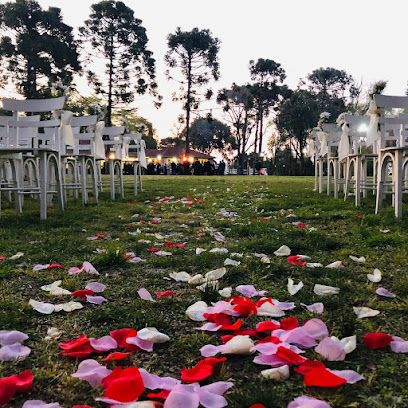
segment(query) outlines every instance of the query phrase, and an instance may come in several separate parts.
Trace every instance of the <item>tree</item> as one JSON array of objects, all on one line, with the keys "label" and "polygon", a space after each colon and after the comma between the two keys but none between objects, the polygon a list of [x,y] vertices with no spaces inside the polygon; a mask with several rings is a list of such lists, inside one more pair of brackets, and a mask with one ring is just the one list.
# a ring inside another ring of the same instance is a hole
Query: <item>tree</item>
[{"label": "tree", "polygon": [[6,77],[6,82],[13,82],[26,98],[35,98],[39,96],[42,90],[53,82],[61,81],[65,85],[71,84],[74,72],[80,71],[80,65],[78,61],[77,44],[72,35],[72,28],[62,22],[61,9],[52,6],[47,10],[43,10],[35,0],[18,0],[14,2],[8,2],[0,5],[0,31],[2,35],[0,42],[0,57]]},{"label": "tree", "polygon": [[300,160],[300,171],[303,175],[304,167],[304,152],[310,132],[316,125],[319,118],[319,108],[317,103],[313,94],[306,90],[302,90],[298,89],[291,94],[291,97],[282,102],[279,108],[279,112],[275,119],[275,122],[282,141],[288,142],[291,149],[295,154],[296,158]]},{"label": "tree", "polygon": [[[218,80],[219,76],[219,68],[218,55],[220,42],[217,38],[213,38],[212,34],[208,29],[200,30],[196,27],[191,31],[182,31],[177,27],[175,34],[169,34],[167,38],[169,49],[165,56],[165,62],[171,68],[180,68],[183,79],[181,81],[181,94],[179,98],[184,102],[183,107],[186,113],[186,151],[189,151],[190,137],[190,129],[191,113],[193,109],[197,109],[202,99],[198,91],[201,86],[208,84],[211,78]],[[212,96],[212,90],[207,90],[206,95],[207,99]],[[167,78],[172,79],[169,73]]]},{"label": "tree", "polygon": [[319,111],[321,112],[325,111],[331,113],[331,118],[337,118],[339,114],[345,111],[346,95],[350,88],[354,92],[353,88],[351,88],[354,83],[352,76],[348,75],[346,71],[328,67],[324,68],[320,68],[315,70],[307,76],[308,84],[304,81],[300,83],[307,86],[308,90],[314,95],[318,104]]},{"label": "tree", "polygon": [[157,141],[156,130],[151,122],[147,119],[137,114],[137,109],[122,109],[115,112],[114,118],[120,122],[120,125],[126,125],[126,133],[142,133],[144,139],[146,143],[146,148],[151,149],[157,149]]},{"label": "tree", "polygon": [[145,29],[142,25],[142,21],[134,16],[134,12],[121,1],[107,0],[92,5],[89,19],[85,21],[84,26],[79,29],[84,43],[89,43],[97,53],[98,58],[103,58],[106,63],[105,77],[100,78],[90,69],[87,73],[89,83],[94,89],[96,93],[106,99],[107,105],[106,125],[111,127],[112,119],[112,111],[114,106],[120,103],[128,104],[134,100],[135,93],[142,95],[148,92],[156,98],[155,105],[159,108],[161,98],[157,92],[157,84],[155,80],[155,62],[152,52],[147,49],[148,40]]},{"label": "tree", "polygon": [[193,148],[205,153],[209,153],[213,150],[217,150],[231,149],[235,148],[235,141],[228,126],[216,119],[210,117],[204,118],[198,117],[200,118],[195,119],[190,128],[191,144]]},{"label": "tree", "polygon": [[251,80],[255,81],[251,89],[255,101],[255,105],[257,112],[257,126],[255,134],[255,152],[257,151],[258,139],[259,141],[258,153],[260,154],[262,150],[263,128],[264,117],[270,113],[271,108],[274,108],[280,100],[286,96],[287,92],[287,86],[280,85],[286,77],[285,72],[281,65],[273,60],[260,58],[257,62],[251,60],[249,68]]},{"label": "tree", "polygon": [[243,174],[244,164],[247,153],[250,146],[249,144],[250,136],[253,124],[254,114],[254,100],[250,85],[238,85],[234,83],[230,89],[221,89],[218,94],[217,101],[222,106],[227,120],[231,125],[234,130],[233,135],[235,139],[235,144],[238,151],[237,155],[238,169],[238,174]]}]

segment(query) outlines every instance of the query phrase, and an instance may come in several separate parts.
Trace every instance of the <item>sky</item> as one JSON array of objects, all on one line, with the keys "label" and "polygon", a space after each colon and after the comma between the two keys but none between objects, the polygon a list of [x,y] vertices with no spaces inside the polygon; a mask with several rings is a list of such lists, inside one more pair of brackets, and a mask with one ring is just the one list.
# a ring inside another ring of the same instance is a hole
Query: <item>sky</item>
[{"label": "sky", "polygon": [[[406,53],[408,5],[407,0],[254,0],[250,1],[234,0],[208,0],[204,1],[182,0],[124,0],[125,4],[134,10],[135,16],[141,20],[149,39],[148,48],[154,53],[159,91],[164,98],[162,107],[158,110],[153,107],[152,100],[149,96],[138,97],[133,105],[138,108],[138,113],[152,122],[160,139],[171,135],[171,130],[182,110],[180,103],[172,102],[171,94],[177,89],[177,85],[166,79],[164,73],[167,68],[163,59],[167,49],[167,35],[174,32],[178,26],[185,32],[195,27],[210,30],[221,42],[219,57],[221,77],[213,86],[215,90],[225,87],[230,87],[233,82],[243,84],[250,81],[248,68],[250,59],[267,58],[280,63],[286,72],[287,78],[285,82],[290,88],[296,88],[300,79],[320,67],[331,67],[344,70],[358,81],[368,85],[378,80],[388,80],[385,95],[404,95],[407,88],[408,74]],[[77,29],[89,16],[92,0],[36,0],[45,8],[52,6],[61,8],[65,23]],[[214,100],[209,106],[216,117],[223,113]],[[90,92],[85,85],[86,80],[78,80],[79,90],[84,95]]]}]

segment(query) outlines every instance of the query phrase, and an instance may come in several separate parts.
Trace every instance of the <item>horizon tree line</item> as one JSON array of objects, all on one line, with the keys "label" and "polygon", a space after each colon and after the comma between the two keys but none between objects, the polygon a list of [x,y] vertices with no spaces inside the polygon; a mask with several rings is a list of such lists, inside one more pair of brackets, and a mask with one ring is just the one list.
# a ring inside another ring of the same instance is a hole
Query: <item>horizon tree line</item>
[{"label": "horizon tree line", "polygon": [[[155,130],[148,120],[137,115],[137,110],[127,108],[137,95],[150,94],[157,109],[163,104],[156,80],[156,62],[148,46],[148,37],[141,20],[135,17],[133,10],[120,1],[104,0],[91,5],[90,16],[79,29],[79,39],[74,39],[73,28],[64,24],[60,8],[50,7],[46,11],[34,0],[17,0],[0,4],[0,86],[12,82],[21,94],[29,99],[54,96],[68,93],[67,108],[72,108],[79,113],[94,113],[93,108],[99,101],[104,104],[106,126],[112,126],[112,119],[131,121],[133,131],[147,129],[149,140],[148,147],[154,147]],[[287,75],[281,64],[273,60],[261,58],[249,61],[249,81],[243,85],[234,83],[228,88],[220,89],[216,95],[211,88],[204,89],[212,80],[217,81],[220,75],[219,60],[220,41],[208,29],[184,31],[179,27],[167,36],[168,50],[165,57],[167,79],[180,82],[179,92],[173,95],[173,100],[181,102],[184,113],[179,119],[181,130],[176,137],[163,139],[170,144],[183,144],[188,152],[190,147],[206,152],[216,149],[237,151],[238,172],[242,172],[251,150],[257,161],[263,154],[264,136],[272,130],[272,142],[275,152],[288,145],[303,168],[304,150],[310,130],[316,125],[320,112],[327,111],[335,118],[346,109],[357,112],[364,106],[362,86],[343,70],[332,68],[318,68],[301,80],[297,89],[291,90],[284,83]],[[199,110],[200,103],[213,97],[222,110],[222,122],[209,114],[203,117]],[[75,91],[74,74],[85,74],[94,93],[91,97],[80,97]],[[97,73],[91,69],[96,57],[105,61],[105,72]]]}]

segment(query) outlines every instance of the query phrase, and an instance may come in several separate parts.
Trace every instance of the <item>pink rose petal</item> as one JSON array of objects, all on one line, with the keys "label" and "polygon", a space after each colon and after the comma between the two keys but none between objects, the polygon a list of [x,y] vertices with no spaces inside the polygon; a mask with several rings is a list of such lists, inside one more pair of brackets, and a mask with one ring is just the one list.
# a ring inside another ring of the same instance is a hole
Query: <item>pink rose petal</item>
[{"label": "pink rose petal", "polygon": [[79,268],[77,267],[73,267],[69,268],[68,272],[70,275],[74,274],[78,274],[84,271],[84,267]]},{"label": "pink rose petal", "polygon": [[263,296],[265,295],[267,291],[265,290],[261,291],[257,291],[253,285],[240,285],[236,287],[236,290],[244,296],[249,297],[259,296]]},{"label": "pink rose petal", "polygon": [[323,313],[324,309],[324,304],[320,302],[316,303],[310,305],[307,305],[303,303],[300,304],[305,307],[311,312],[320,314]]},{"label": "pink rose petal", "polygon": [[273,367],[279,367],[285,365],[290,365],[290,363],[286,360],[285,360],[274,354],[275,355],[269,355],[261,354],[257,356],[256,356],[253,361],[255,364],[264,365],[269,365]]},{"label": "pink rose petal", "polygon": [[153,302],[156,302],[152,297],[150,293],[144,288],[140,288],[142,289],[139,289],[138,293],[141,299],[146,300]]},{"label": "pink rose petal", "polygon": [[322,320],[318,319],[310,319],[310,320],[306,322],[303,326],[303,327],[309,334],[312,337],[320,340],[329,335],[328,330],[326,325]]},{"label": "pink rose petal", "polygon": [[280,302],[276,300],[273,300],[274,303],[277,308],[283,311],[287,310],[291,310],[295,308],[296,307],[294,302]]},{"label": "pink rose petal", "polygon": [[346,353],[344,348],[340,342],[332,339],[328,336],[321,341],[317,347],[315,347],[315,351],[325,357],[330,361],[342,361],[345,359]]},{"label": "pink rose petal", "polygon": [[118,347],[118,345],[115,339],[110,336],[105,336],[98,339],[94,338],[90,338],[90,343],[91,347],[99,352],[105,352],[114,349]]},{"label": "pink rose petal", "polygon": [[48,268],[50,265],[51,264],[47,264],[41,265],[43,264],[38,264],[34,266],[33,269],[35,271],[43,270]]},{"label": "pink rose petal", "polygon": [[28,400],[23,404],[22,408],[62,408],[59,403],[46,403],[40,400]]},{"label": "pink rose petal", "polygon": [[101,386],[102,380],[113,371],[106,368],[107,367],[100,365],[96,360],[88,359],[83,361],[79,364],[77,372],[71,375],[73,377],[78,378],[81,380],[86,381],[94,388]]},{"label": "pink rose petal", "polygon": [[301,347],[308,348],[314,347],[317,344],[314,338],[310,336],[310,334],[302,327],[298,327],[294,329],[286,332],[279,337],[281,341],[285,341],[285,342],[297,345]]},{"label": "pink rose petal", "polygon": [[325,402],[312,397],[305,396],[301,396],[290,402],[287,408],[306,408],[304,407],[311,408],[332,408],[329,404]]},{"label": "pink rose petal", "polygon": [[171,377],[160,377],[156,375],[148,373],[145,369],[140,368],[139,370],[145,387],[152,390],[157,389],[171,390],[177,385],[181,383],[180,380],[175,379]]},{"label": "pink rose petal", "polygon": [[101,296],[96,296],[86,295],[86,299],[89,303],[96,304],[100,304],[104,302],[107,302],[107,299]]},{"label": "pink rose petal", "polygon": [[400,353],[408,353],[408,342],[401,338],[396,336],[392,336],[393,340],[390,344],[391,349],[393,352]]},{"label": "pink rose petal", "polygon": [[222,326],[215,323],[209,322],[203,325],[203,326],[195,328],[198,330],[206,331],[210,331],[214,332],[219,330]]},{"label": "pink rose petal", "polygon": [[91,290],[96,293],[100,293],[104,291],[106,287],[104,284],[97,282],[90,282],[84,289]]},{"label": "pink rose petal", "polygon": [[135,345],[142,349],[146,351],[151,352],[153,351],[153,345],[154,345],[153,341],[147,340],[143,340],[136,336],[137,337],[131,337],[126,339],[126,343]]},{"label": "pink rose petal", "polygon": [[396,296],[396,295],[390,292],[386,289],[381,287],[376,290],[376,293],[377,295],[391,298],[395,298]]},{"label": "pink rose petal", "polygon": [[209,344],[204,346],[200,349],[200,351],[202,356],[206,357],[210,357],[215,356],[215,355],[224,351],[227,351],[229,348],[229,346],[227,345],[214,346],[214,345]]},{"label": "pink rose petal", "polygon": [[359,381],[364,379],[365,378],[358,373],[352,370],[331,370],[329,369],[330,372],[346,380],[347,380],[347,384],[353,384]]},{"label": "pink rose petal", "polygon": [[85,271],[86,272],[90,274],[94,274],[99,275],[99,272],[94,268],[92,264],[87,261],[84,261],[83,263],[83,267]]},{"label": "pink rose petal", "polygon": [[0,330],[0,344],[1,346],[14,344],[16,343],[20,343],[28,339],[28,335],[19,331],[11,330]]},{"label": "pink rose petal", "polygon": [[23,346],[19,343],[14,343],[16,344],[7,345],[3,346],[0,350],[0,361],[21,361],[25,359],[25,357],[29,355],[31,351],[29,347]]}]

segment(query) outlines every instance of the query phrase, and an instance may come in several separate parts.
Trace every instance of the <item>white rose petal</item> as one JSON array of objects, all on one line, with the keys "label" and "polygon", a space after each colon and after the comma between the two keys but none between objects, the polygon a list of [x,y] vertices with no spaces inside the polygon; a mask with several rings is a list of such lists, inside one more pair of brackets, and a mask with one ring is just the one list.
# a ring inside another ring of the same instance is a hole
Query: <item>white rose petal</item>
[{"label": "white rose petal", "polygon": [[314,293],[318,295],[334,295],[339,293],[340,291],[340,289],[336,287],[333,287],[319,284],[315,284],[314,289]]},{"label": "white rose petal", "polygon": [[219,289],[219,293],[222,297],[227,298],[231,297],[232,293],[232,287],[227,287],[220,290]]},{"label": "white rose petal", "polygon": [[290,374],[289,366],[288,365],[284,365],[279,367],[265,370],[261,371],[261,374],[264,378],[271,379],[278,381],[283,381],[289,378]]},{"label": "white rose petal", "polygon": [[289,256],[291,252],[291,250],[288,246],[284,245],[283,245],[273,253],[277,256]]},{"label": "white rose petal", "polygon": [[30,298],[29,303],[32,307],[32,308],[40,313],[45,314],[50,314],[54,312],[55,308],[55,306],[49,303],[41,302],[31,299]]},{"label": "white rose petal", "polygon": [[171,278],[177,281],[183,282],[187,282],[192,278],[191,275],[184,271],[180,272],[176,272],[178,273],[173,272],[169,274],[170,278]]},{"label": "white rose petal", "polygon": [[154,343],[162,343],[166,342],[170,340],[170,337],[158,331],[156,328],[152,327],[147,327],[137,331],[137,335],[140,339],[145,340],[151,341]]},{"label": "white rose petal", "polygon": [[228,346],[228,350],[223,352],[222,354],[251,354],[256,350],[252,351],[251,352],[251,348],[255,346],[253,341],[252,340],[249,335],[239,335],[235,336],[225,344]]},{"label": "white rose petal", "polygon": [[377,316],[380,312],[380,311],[366,307],[353,307],[353,309],[358,318],[372,317]]},{"label": "white rose petal", "polygon": [[338,268],[342,268],[345,266],[342,263],[342,261],[336,261],[326,266],[326,268],[336,269]]},{"label": "white rose petal", "polygon": [[228,258],[224,261],[224,265],[227,266],[239,266],[241,262],[239,261],[233,260],[229,258]]},{"label": "white rose petal", "polygon": [[366,258],[364,257],[363,256],[358,258],[358,257],[351,255],[350,254],[349,258],[354,261],[356,262],[363,263],[366,261]]},{"label": "white rose petal", "polygon": [[372,282],[376,283],[380,282],[382,278],[381,273],[382,272],[378,269],[374,269],[373,274],[367,274],[367,278]]},{"label": "white rose petal", "polygon": [[205,313],[208,306],[204,301],[198,301],[187,308],[186,313],[185,311],[186,314],[191,320],[196,321],[206,321],[207,319],[203,317],[204,312]]},{"label": "white rose petal", "polygon": [[220,268],[218,268],[218,269],[207,272],[205,275],[206,280],[217,280],[223,277],[227,272],[226,268],[224,267]]},{"label": "white rose petal", "polygon": [[303,286],[303,282],[301,281],[296,285],[294,285],[294,281],[290,278],[288,278],[288,282],[287,287],[289,292],[292,296],[294,295],[301,290]]}]

